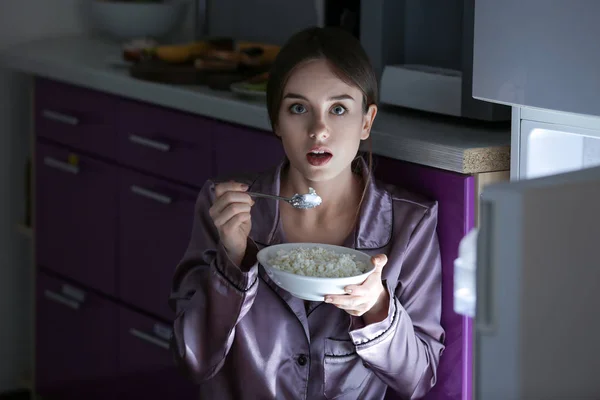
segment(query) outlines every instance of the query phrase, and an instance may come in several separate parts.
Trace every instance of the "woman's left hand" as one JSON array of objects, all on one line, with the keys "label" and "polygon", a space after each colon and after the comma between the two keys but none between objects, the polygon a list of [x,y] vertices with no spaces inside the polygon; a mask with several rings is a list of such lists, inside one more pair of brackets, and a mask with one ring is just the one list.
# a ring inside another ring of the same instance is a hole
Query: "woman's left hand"
[{"label": "woman's left hand", "polygon": [[325,296],[325,302],[344,310],[349,314],[355,316],[365,316],[372,315],[374,320],[383,320],[387,314],[389,302],[389,295],[382,282],[382,272],[383,268],[387,262],[387,255],[380,254],[371,258],[375,266],[374,270],[362,284],[358,285],[350,285],[345,288],[347,294],[341,295],[329,295]]}]

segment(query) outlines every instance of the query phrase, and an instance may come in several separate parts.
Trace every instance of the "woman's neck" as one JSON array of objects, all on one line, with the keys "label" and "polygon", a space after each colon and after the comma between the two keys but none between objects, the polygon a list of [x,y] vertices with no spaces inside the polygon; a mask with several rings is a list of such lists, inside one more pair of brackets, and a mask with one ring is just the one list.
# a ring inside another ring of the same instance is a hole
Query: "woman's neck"
[{"label": "woman's neck", "polygon": [[361,177],[353,172],[350,166],[334,178],[327,181],[316,182],[305,179],[299,172],[290,165],[288,165],[281,178],[281,194],[287,197],[290,197],[297,193],[303,194],[308,192],[308,188],[311,186],[322,199],[322,204],[314,209],[304,210],[297,210],[304,214],[309,220],[320,221],[324,221],[330,218],[344,216],[350,213],[356,213],[358,207],[362,196],[363,184]]}]

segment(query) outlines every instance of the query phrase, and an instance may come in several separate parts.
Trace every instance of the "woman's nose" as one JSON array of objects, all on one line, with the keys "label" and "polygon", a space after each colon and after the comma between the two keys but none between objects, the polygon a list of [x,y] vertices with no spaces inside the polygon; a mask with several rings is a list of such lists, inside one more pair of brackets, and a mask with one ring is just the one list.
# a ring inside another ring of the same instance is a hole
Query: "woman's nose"
[{"label": "woman's nose", "polygon": [[327,125],[325,124],[323,120],[319,118],[319,119],[315,120],[312,125],[309,134],[312,139],[321,140],[321,141],[326,139],[329,137],[329,133]]}]

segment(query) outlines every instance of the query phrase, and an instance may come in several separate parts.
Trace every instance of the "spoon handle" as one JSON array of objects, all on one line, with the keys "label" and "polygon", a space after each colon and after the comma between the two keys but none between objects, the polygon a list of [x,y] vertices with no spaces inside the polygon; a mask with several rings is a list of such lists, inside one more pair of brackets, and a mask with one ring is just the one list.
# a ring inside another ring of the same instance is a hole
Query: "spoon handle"
[{"label": "spoon handle", "polygon": [[245,192],[252,197],[258,197],[269,198],[278,200],[282,200],[284,201],[289,202],[289,199],[284,197],[273,195],[260,193],[250,192]]}]

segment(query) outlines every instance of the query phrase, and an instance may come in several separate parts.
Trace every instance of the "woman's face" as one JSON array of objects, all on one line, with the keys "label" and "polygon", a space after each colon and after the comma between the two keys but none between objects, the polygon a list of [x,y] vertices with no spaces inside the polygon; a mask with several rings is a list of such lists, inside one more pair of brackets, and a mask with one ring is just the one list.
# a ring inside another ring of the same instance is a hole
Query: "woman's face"
[{"label": "woman's face", "polygon": [[314,60],[299,66],[291,75],[284,89],[278,122],[275,132],[282,140],[284,148],[291,165],[310,181],[325,181],[334,178],[350,166],[357,153],[360,141],[369,138],[371,125],[376,113],[376,106],[371,106],[366,114],[363,111],[363,93],[356,87],[349,85],[336,76],[326,60]]}]

